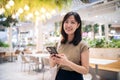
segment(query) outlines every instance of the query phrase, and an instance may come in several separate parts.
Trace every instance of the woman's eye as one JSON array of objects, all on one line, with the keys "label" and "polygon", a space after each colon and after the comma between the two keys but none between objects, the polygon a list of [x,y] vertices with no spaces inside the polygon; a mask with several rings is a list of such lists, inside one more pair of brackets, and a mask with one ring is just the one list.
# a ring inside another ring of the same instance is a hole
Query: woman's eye
[{"label": "woman's eye", "polygon": [[75,22],[70,22],[73,24],[75,24]]},{"label": "woman's eye", "polygon": [[65,21],[65,23],[68,23],[68,21]]},{"label": "woman's eye", "polygon": [[71,21],[65,21],[65,23],[75,24],[75,22]]}]

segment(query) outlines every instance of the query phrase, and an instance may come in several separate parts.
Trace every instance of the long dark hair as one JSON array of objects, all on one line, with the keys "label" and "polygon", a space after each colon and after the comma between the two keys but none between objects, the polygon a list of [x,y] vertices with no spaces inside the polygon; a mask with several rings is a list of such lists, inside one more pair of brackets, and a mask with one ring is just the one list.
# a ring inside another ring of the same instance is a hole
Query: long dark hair
[{"label": "long dark hair", "polygon": [[62,23],[61,31],[62,37],[61,44],[65,44],[68,40],[68,36],[65,32],[63,26],[64,28],[64,23],[69,17],[73,15],[78,24],[80,24],[78,28],[76,30],[74,34],[74,37],[72,41],[68,43],[72,44],[71,43],[76,46],[82,39],[81,27],[82,21],[81,23],[81,19],[78,13],[74,12],[68,12],[64,17]]}]

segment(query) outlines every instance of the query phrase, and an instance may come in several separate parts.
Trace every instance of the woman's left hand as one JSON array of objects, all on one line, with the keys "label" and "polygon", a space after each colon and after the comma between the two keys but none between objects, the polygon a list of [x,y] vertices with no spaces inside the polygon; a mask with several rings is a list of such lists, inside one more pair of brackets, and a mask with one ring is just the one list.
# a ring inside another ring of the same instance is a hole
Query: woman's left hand
[{"label": "woman's left hand", "polygon": [[[59,56],[55,58],[57,64],[67,66],[69,62],[69,61],[65,54],[58,54],[55,56]],[[61,58],[58,58],[59,57]]]}]

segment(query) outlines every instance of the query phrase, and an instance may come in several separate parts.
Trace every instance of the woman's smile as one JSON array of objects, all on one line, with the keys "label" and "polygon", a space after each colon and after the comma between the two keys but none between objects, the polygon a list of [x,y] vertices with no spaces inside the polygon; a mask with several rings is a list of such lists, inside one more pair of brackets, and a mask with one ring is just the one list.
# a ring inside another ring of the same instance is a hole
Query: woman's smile
[{"label": "woman's smile", "polygon": [[70,16],[64,23],[64,28],[65,32],[69,35],[74,34],[74,33],[78,26],[78,24],[75,19],[74,16]]}]

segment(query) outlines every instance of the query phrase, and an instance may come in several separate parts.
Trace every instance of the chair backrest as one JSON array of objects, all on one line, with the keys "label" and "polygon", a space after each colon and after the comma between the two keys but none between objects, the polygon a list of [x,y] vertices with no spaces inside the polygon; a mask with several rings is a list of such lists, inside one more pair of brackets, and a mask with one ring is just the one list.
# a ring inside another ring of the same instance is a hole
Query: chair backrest
[{"label": "chair backrest", "polygon": [[29,62],[24,55],[21,55],[22,61],[23,62],[28,63]]},{"label": "chair backrest", "polygon": [[30,61],[36,63],[36,64],[40,64],[39,60],[40,59],[35,57],[31,56],[30,57]]},{"label": "chair backrest", "polygon": [[47,68],[48,70],[50,67],[49,59],[45,57],[42,58],[42,63],[45,69]]},{"label": "chair backrest", "polygon": [[15,52],[15,54],[20,54],[21,51],[17,49]]}]

